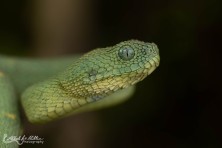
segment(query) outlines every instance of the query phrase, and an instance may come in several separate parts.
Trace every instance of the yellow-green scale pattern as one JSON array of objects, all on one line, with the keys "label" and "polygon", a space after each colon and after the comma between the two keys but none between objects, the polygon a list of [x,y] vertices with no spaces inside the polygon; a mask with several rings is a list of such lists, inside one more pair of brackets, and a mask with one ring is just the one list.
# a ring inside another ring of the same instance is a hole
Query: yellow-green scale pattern
[{"label": "yellow-green scale pattern", "polygon": [[110,47],[96,49],[84,55],[64,71],[48,80],[36,84],[28,88],[22,95],[22,104],[29,120],[34,123],[42,123],[54,120],[72,114],[86,111],[112,105],[121,102],[130,96],[134,88],[133,85],[142,80],[154,70],[159,64],[160,59],[158,47],[153,43],[148,43],[136,40],[128,40],[130,41],[125,41]]}]

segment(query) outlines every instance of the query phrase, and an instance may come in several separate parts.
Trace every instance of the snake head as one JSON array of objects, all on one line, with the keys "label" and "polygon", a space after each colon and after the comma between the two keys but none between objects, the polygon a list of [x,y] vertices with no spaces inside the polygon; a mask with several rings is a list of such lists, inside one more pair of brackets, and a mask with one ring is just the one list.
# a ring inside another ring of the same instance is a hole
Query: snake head
[{"label": "snake head", "polygon": [[114,46],[105,48],[101,48],[91,51],[80,58],[63,72],[52,78],[42,82],[40,82],[28,88],[22,95],[22,103],[27,116],[30,122],[35,123],[44,123],[76,113],[92,110],[120,103],[128,98],[132,95],[134,88],[129,86],[131,86],[142,80],[151,73],[159,64],[160,58],[158,48],[154,43],[147,43],[135,40],[128,40],[120,43]]},{"label": "snake head", "polygon": [[62,76],[61,83],[63,87],[71,94],[76,97],[81,98],[85,98],[92,101],[96,99],[100,99],[116,91],[121,89],[126,88],[142,80],[147,76],[153,72],[156,67],[158,67],[160,59],[159,55],[159,51],[157,45],[153,43],[148,43],[136,40],[128,40],[130,41],[125,41],[115,45],[115,46],[104,48],[100,48],[92,51],[86,54],[77,62],[73,65],[69,67],[67,71],[66,70]]}]

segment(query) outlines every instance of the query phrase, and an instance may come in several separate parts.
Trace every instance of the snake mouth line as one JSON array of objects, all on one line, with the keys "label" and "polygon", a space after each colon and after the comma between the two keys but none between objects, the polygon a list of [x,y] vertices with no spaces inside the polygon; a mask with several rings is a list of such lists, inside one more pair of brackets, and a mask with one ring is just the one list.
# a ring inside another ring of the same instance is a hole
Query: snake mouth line
[{"label": "snake mouth line", "polygon": [[143,71],[144,72],[142,72],[138,74],[136,79],[130,83],[132,84],[130,85],[133,85],[139,81],[141,81],[147,77],[149,75],[159,66],[159,62],[160,60],[159,56],[156,56],[152,58],[148,61],[147,62],[145,65],[145,67]]},{"label": "snake mouth line", "polygon": [[147,62],[151,65],[148,69],[148,76],[150,74],[159,66],[160,60],[159,56],[156,56],[154,57]]},{"label": "snake mouth line", "polygon": [[160,62],[160,60],[159,56],[156,56],[151,59],[152,60],[153,60],[155,64],[156,67],[158,67]]}]

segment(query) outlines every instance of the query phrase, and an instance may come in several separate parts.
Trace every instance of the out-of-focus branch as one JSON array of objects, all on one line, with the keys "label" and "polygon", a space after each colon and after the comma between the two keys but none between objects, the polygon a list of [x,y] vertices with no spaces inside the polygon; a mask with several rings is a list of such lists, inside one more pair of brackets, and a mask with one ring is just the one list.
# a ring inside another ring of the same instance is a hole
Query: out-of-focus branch
[{"label": "out-of-focus branch", "polygon": [[34,12],[34,16],[32,21],[33,23],[33,44],[35,51],[38,56],[50,56],[73,52],[71,51],[75,50],[86,49],[90,39],[91,42],[92,36],[91,38],[93,27],[93,7],[90,1],[74,0],[43,0],[41,1],[37,0],[32,3],[32,5]]}]

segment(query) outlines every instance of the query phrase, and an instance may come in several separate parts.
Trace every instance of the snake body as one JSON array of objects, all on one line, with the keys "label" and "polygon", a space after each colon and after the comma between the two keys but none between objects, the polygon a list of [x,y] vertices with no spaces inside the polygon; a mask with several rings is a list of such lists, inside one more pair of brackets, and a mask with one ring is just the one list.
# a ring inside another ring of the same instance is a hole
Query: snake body
[{"label": "snake body", "polygon": [[[79,58],[68,58],[48,61],[42,60],[32,60],[11,58],[0,56],[0,72],[10,78],[17,93],[21,95],[21,104],[29,121],[33,123],[44,123],[64,117],[73,114],[104,107],[119,103],[125,100],[131,96],[134,90],[134,84],[142,80],[154,70],[159,64],[160,59],[157,45],[153,43],[149,43],[136,40],[128,40],[109,47],[95,49]],[[7,89],[0,85],[0,90],[4,94],[7,90],[12,94],[12,88]],[[65,66],[72,63],[69,67]],[[4,97],[6,100],[8,97]]]}]

